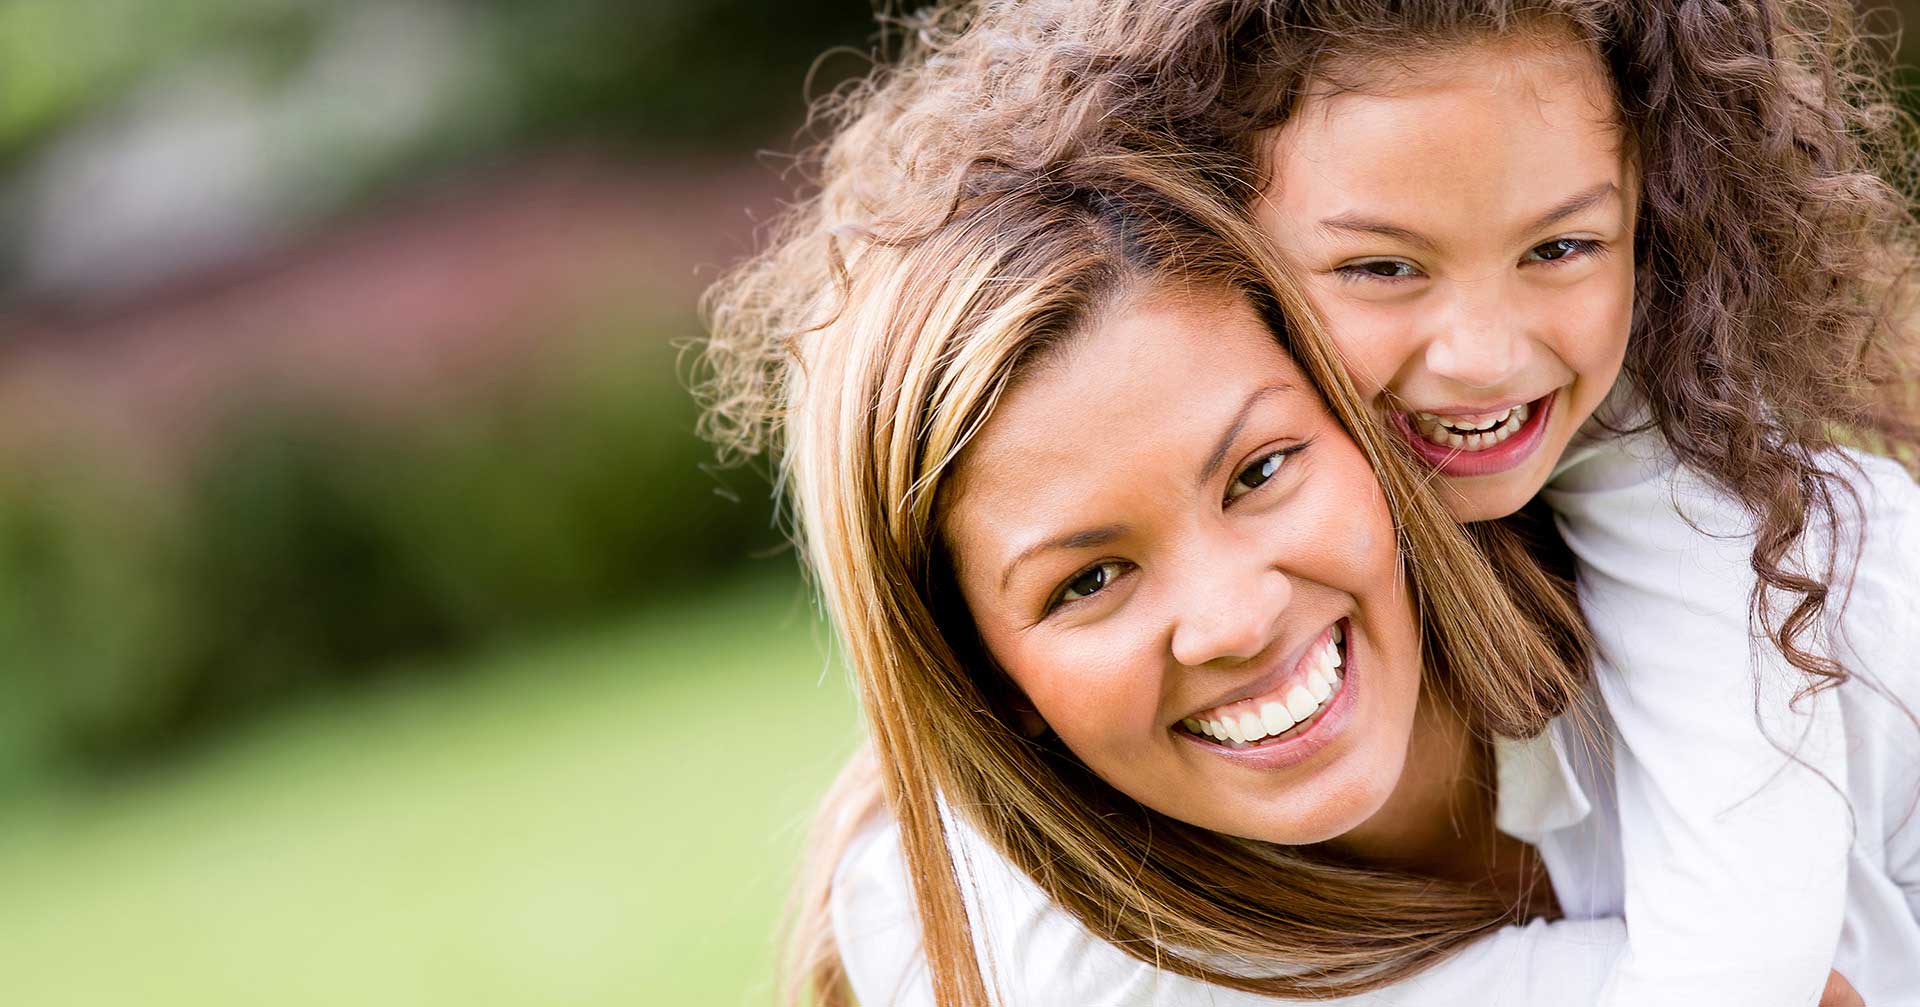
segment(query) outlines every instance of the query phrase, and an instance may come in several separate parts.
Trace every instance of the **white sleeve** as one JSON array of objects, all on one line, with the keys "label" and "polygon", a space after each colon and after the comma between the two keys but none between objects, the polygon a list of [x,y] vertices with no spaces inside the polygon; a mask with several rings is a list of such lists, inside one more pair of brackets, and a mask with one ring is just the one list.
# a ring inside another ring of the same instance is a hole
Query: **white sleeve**
[{"label": "white sleeve", "polygon": [[[976,945],[995,1002],[1010,1007],[1071,1004],[1077,1007],[1278,1007],[1286,1001],[1213,986],[1157,970],[1101,940],[1047,900],[1034,884],[975,838],[961,869]],[[1319,1003],[1343,1007],[1582,1007],[1594,1003],[1625,942],[1624,928],[1617,918],[1505,927],[1419,975],[1371,993]],[[891,825],[867,832],[842,861],[832,895],[833,928],[841,958],[861,1007],[933,1007],[934,1003],[896,830]]]},{"label": "white sleeve", "polygon": [[1595,680],[1617,730],[1614,757],[1622,842],[1628,946],[1601,1000],[1609,1007],[1712,1003],[1800,1007],[1816,1003],[1834,959],[1843,917],[1849,833],[1844,725],[1835,691],[1790,705],[1801,676],[1749,623],[1751,524],[1737,506],[1666,456],[1634,459],[1622,449],[1592,455],[1558,478],[1545,495],[1578,562],[1579,598],[1597,644]]}]

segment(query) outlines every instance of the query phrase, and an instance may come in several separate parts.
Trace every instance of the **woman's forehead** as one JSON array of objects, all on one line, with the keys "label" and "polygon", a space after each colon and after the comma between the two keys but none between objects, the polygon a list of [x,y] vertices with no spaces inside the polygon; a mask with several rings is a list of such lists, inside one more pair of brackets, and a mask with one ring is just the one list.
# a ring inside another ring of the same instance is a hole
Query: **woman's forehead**
[{"label": "woman's forehead", "polygon": [[1224,437],[1255,408],[1302,423],[1326,414],[1316,388],[1244,298],[1197,297],[1167,290],[1107,313],[1006,392],[958,461],[941,495],[948,531],[961,534],[982,522],[998,523],[1008,515],[1071,505],[1079,494],[1099,492],[1100,485],[1143,478],[1192,481]]}]

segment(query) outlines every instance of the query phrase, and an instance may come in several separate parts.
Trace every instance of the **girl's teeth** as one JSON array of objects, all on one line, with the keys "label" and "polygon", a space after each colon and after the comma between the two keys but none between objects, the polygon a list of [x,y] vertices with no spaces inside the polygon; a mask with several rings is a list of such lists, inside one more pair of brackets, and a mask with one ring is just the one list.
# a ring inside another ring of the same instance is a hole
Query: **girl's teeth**
[{"label": "girl's teeth", "polygon": [[1468,453],[1486,450],[1504,442],[1522,427],[1530,414],[1530,405],[1523,403],[1503,412],[1442,417],[1426,412],[1416,412],[1417,428],[1424,438],[1437,445]]}]

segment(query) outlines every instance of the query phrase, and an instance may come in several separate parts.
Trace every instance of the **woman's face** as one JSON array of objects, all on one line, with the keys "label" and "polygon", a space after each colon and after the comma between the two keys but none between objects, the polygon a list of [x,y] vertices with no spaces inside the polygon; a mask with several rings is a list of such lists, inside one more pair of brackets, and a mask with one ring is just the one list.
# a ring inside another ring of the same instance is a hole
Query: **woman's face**
[{"label": "woman's face", "polygon": [[1163,814],[1223,833],[1287,844],[1318,842],[1348,833],[1380,811],[1400,777],[1420,692],[1421,652],[1387,503],[1366,460],[1268,329],[1241,299],[1186,292],[1126,300],[1015,382],[958,464],[942,521],[961,589],[987,649],[1041,719],[1085,764],[1115,788]]},{"label": "woman's face", "polygon": [[1310,95],[1271,140],[1271,178],[1256,209],[1260,222],[1297,267],[1358,385],[1443,479],[1443,498],[1459,520],[1491,519],[1516,511],[1542,487],[1571,438],[1603,399],[1620,371],[1631,323],[1637,174],[1624,150],[1609,79],[1596,54],[1570,37],[1561,40],[1521,37],[1485,40],[1366,81],[1366,88]]}]

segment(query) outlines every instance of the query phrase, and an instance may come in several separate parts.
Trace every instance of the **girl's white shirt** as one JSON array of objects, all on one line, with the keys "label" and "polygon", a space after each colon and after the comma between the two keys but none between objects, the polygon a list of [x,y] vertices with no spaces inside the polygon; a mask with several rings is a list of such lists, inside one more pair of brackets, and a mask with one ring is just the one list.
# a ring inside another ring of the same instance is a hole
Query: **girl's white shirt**
[{"label": "girl's white shirt", "polygon": [[[1850,455],[1859,507],[1843,497],[1838,570],[1854,567],[1850,591],[1836,592],[1826,643],[1856,677],[1839,688],[1793,702],[1799,680],[1774,649],[1749,631],[1751,520],[1733,501],[1677,462],[1657,434],[1584,438],[1571,448],[1544,494],[1578,563],[1580,600],[1597,642],[1591,703],[1600,731],[1590,739],[1563,717],[1538,738],[1496,745],[1499,828],[1538,847],[1567,919],[1505,928],[1411,980],[1335,1003],[1422,1007],[1484,1005],[1815,1004],[1830,966],[1845,974],[1872,1007],[1920,1004],[1920,726],[1908,714],[1920,705],[1920,492],[1901,468],[1884,459]],[[970,829],[953,828],[956,860],[988,979],[1003,1004],[1251,1007],[1275,1001],[1176,977],[1143,964],[1085,930]],[[835,936],[857,996],[865,1007],[933,1003],[896,831],[884,821],[862,833],[839,864],[831,897]]]}]

